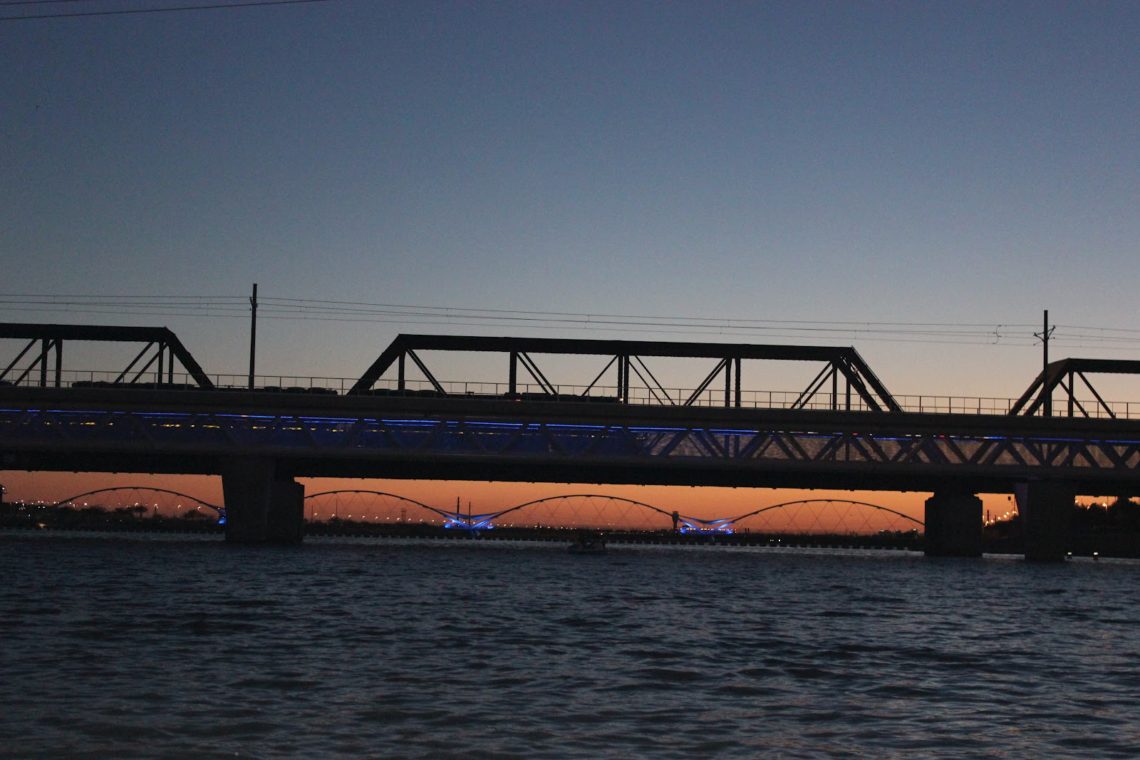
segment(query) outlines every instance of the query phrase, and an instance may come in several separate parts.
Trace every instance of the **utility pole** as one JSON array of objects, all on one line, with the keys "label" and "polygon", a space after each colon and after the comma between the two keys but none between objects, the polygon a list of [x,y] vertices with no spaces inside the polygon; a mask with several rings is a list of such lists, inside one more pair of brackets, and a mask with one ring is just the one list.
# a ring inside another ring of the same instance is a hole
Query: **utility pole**
[{"label": "utility pole", "polygon": [[1048,383],[1048,376],[1049,356],[1048,349],[1050,336],[1055,328],[1049,326],[1049,313],[1047,308],[1044,312],[1043,329],[1041,333],[1035,333],[1034,336],[1042,340],[1043,352],[1042,388],[1041,393],[1043,416],[1052,417],[1052,390]]},{"label": "utility pole", "polygon": [[257,356],[258,344],[258,283],[253,283],[253,295],[250,296],[250,390],[253,391],[253,377],[254,357]]}]

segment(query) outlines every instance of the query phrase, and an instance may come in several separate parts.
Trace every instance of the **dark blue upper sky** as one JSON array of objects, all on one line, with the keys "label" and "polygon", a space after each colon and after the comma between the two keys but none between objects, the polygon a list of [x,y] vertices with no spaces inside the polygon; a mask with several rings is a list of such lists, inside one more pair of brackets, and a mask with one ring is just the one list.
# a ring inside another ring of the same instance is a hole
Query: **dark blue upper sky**
[{"label": "dark blue upper sky", "polygon": [[[0,23],[0,238],[5,294],[134,294],[246,296],[255,281],[265,297],[598,314],[674,315],[739,320],[974,323],[1021,326],[1021,339],[996,345],[894,342],[884,333],[823,332],[820,341],[856,345],[896,392],[1019,393],[1039,366],[1039,353],[1025,337],[1046,307],[1061,325],[1136,329],[1140,228],[1140,6],[1132,2],[650,2],[388,2],[334,0],[314,4]],[[268,320],[260,329],[264,370],[358,374],[397,331],[566,334],[534,325],[430,325],[399,319],[386,322]],[[213,372],[243,370],[247,323],[241,318],[9,310],[0,319],[168,324]],[[789,342],[804,334],[594,331],[577,335]],[[1136,339],[1117,351],[1086,336],[1057,354],[1135,357]],[[83,7],[125,7],[111,0]]]}]

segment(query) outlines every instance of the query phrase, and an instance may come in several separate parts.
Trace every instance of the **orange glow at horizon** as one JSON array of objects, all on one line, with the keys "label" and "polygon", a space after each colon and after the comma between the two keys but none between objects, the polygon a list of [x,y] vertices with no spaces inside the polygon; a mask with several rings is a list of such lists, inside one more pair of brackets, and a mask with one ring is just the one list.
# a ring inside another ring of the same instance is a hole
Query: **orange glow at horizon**
[{"label": "orange glow at horizon", "polygon": [[[334,478],[299,478],[307,495],[334,490],[371,490],[387,492],[423,503],[443,511],[454,511],[458,502],[461,511],[482,514],[505,510],[524,503],[556,496],[585,494],[606,496],[642,502],[667,512],[677,511],[683,516],[706,520],[737,517],[761,508],[792,501],[833,499],[864,502],[900,512],[922,522],[924,518],[924,504],[930,492],[859,491],[751,488],[614,485],[571,483],[526,483],[463,481],[387,480]],[[48,473],[5,471],[0,474],[6,501],[36,501],[55,502],[92,490],[120,486],[154,487],[179,491],[211,503],[223,504],[220,476],[179,475],[152,475],[121,473]],[[997,516],[1013,509],[1011,497],[1005,494],[981,494],[983,510]]]}]

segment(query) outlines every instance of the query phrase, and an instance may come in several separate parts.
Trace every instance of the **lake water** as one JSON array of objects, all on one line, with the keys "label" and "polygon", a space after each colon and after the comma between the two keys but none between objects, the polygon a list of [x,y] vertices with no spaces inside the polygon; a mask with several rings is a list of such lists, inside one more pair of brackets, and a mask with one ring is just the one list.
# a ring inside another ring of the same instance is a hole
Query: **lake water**
[{"label": "lake water", "polygon": [[463,541],[427,543],[309,541],[296,548],[247,548],[211,540],[162,537],[69,537],[13,533],[0,535],[0,758],[584,757],[1137,757],[1140,749],[1140,564],[1110,561],[1035,565],[1012,559],[932,560],[908,553],[613,547],[603,556],[575,556],[556,546]]}]

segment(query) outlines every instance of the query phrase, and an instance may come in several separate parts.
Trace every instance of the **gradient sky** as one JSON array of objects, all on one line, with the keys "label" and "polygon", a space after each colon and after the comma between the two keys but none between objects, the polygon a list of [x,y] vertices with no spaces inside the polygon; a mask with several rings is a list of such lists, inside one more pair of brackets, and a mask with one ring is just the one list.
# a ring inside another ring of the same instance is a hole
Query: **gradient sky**
[{"label": "gradient sky", "polygon": [[[893,392],[1018,396],[1041,366],[1031,335],[1047,307],[1058,327],[1053,355],[1135,358],[1140,346],[1136,292],[1140,261],[1140,4],[1127,2],[391,2],[334,0],[310,4],[47,20],[0,21],[0,247],[4,320],[168,325],[210,372],[245,372],[249,319],[171,308],[151,314],[106,314],[13,305],[11,295],[247,296],[254,281],[263,297],[552,312],[820,322],[819,332],[574,330],[558,325],[435,324],[404,318],[366,322],[263,318],[258,330],[260,371],[356,377],[399,331],[854,344]],[[946,326],[916,343],[861,326],[877,322],[989,326],[994,335],[958,341]],[[1139,399],[1140,385],[1108,386],[1110,396]],[[124,2],[96,0],[65,8],[124,9]],[[62,9],[0,7],[0,17]]]}]

